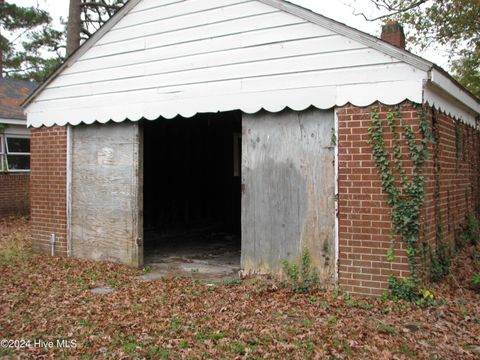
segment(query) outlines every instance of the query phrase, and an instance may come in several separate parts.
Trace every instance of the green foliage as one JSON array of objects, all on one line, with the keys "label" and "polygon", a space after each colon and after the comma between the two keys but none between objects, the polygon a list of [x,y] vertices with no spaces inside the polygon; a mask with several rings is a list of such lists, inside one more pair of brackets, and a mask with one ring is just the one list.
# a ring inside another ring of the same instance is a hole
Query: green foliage
[{"label": "green foliage", "polygon": [[480,228],[479,223],[473,214],[469,213],[466,217],[467,222],[466,223],[466,228],[465,230],[466,234],[470,240],[471,244],[475,246],[479,244],[480,244]]},{"label": "green foliage", "polygon": [[331,130],[331,144],[332,146],[336,146],[337,144],[337,138],[335,130],[336,129],[332,127]]},{"label": "green foliage", "polygon": [[[418,285],[418,278],[417,261],[421,211],[425,196],[423,166],[430,156],[427,150],[428,143],[433,141],[423,107],[416,105],[420,121],[419,128],[420,136],[419,142],[411,126],[402,122],[402,116],[399,107],[389,109],[386,116],[386,120],[381,119],[378,108],[373,108],[371,114],[372,124],[368,129],[375,163],[381,179],[383,191],[388,195],[387,201],[391,211],[392,224],[395,234],[399,235],[406,247],[407,255],[414,283]],[[412,174],[408,176],[403,166],[401,147],[402,139],[406,142],[409,157],[413,165]],[[392,135],[392,154],[387,151],[384,140],[384,127],[388,128]],[[390,260],[393,260],[393,246],[388,255]]]},{"label": "green foliage", "polygon": [[391,297],[395,300],[401,300],[414,303],[420,306],[431,306],[435,305],[435,300],[434,302],[435,295],[432,290],[424,289],[420,289],[411,279],[407,278],[399,279],[391,274],[388,281],[388,285],[390,293],[387,297]]},{"label": "green foliage", "polygon": [[402,300],[410,302],[416,302],[420,297],[420,293],[416,284],[407,278],[399,279],[391,274],[388,281],[388,287],[390,291],[391,296],[396,300]]},{"label": "green foliage", "polygon": [[0,3],[1,24],[3,29],[7,31],[13,31],[20,28],[29,29],[45,24],[51,20],[49,14],[45,11],[31,7],[21,7],[17,5],[6,2]]},{"label": "green foliage", "polygon": [[223,284],[227,286],[236,286],[241,284],[241,279],[237,277],[233,277],[234,276],[230,277],[225,277],[223,280]]},{"label": "green foliage", "polygon": [[[61,51],[63,39],[63,33],[52,28],[52,20],[47,12],[38,8],[30,7],[22,7],[6,1],[0,4],[0,39],[0,48],[3,54],[3,70],[6,77],[28,80],[33,80],[38,82],[43,80],[59,65],[62,60]],[[55,55],[46,57],[45,53],[53,54]]]},{"label": "green foliage", "polygon": [[312,265],[311,257],[308,248],[304,248],[301,258],[300,264],[292,263],[286,260],[283,260],[282,263],[283,270],[289,279],[291,283],[292,288],[295,293],[303,293],[310,292],[314,287],[319,285],[319,281],[318,274],[316,270]]},{"label": "green foliage", "polygon": [[476,50],[468,49],[461,50],[459,58],[452,61],[452,69],[458,81],[474,94],[478,97],[480,94],[480,54],[479,56],[480,49],[477,44]]},{"label": "green foliage", "polygon": [[471,288],[479,292],[480,292],[480,273],[475,273],[471,278]]},{"label": "green foliage", "polygon": [[381,333],[392,335],[393,335],[397,334],[398,330],[394,325],[392,325],[386,324],[377,320],[378,321],[375,321],[378,331]]},{"label": "green foliage", "polygon": [[[47,78],[63,61],[65,50],[65,30],[60,31],[53,28],[52,20],[48,12],[37,7],[22,7],[7,1],[0,3],[0,48],[3,53],[3,67],[5,77],[41,82]],[[126,0],[110,0],[94,1],[78,0],[78,4],[82,7],[81,27],[77,30],[84,41],[91,36],[126,3]]]},{"label": "green foliage", "polygon": [[390,246],[387,251],[387,259],[389,262],[393,262],[395,259],[395,255],[394,250],[396,243],[394,235],[393,237],[392,235],[390,243],[391,242]]},{"label": "green foliage", "polygon": [[126,354],[131,354],[135,352],[136,350],[140,345],[135,341],[133,341],[128,343],[124,345],[123,344],[123,349]]},{"label": "green foliage", "polygon": [[440,243],[434,251],[431,247],[429,247],[430,263],[430,280],[434,282],[438,282],[444,278],[448,274],[451,264],[451,257],[448,245],[446,244]]}]

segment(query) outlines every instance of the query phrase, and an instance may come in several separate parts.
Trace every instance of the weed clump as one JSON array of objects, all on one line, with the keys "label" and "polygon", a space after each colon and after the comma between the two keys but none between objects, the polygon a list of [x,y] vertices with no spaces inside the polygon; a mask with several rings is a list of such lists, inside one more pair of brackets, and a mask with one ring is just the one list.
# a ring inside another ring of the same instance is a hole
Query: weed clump
[{"label": "weed clump", "polygon": [[292,263],[286,260],[283,260],[282,263],[283,270],[288,278],[293,291],[296,293],[306,293],[311,291],[315,287],[319,285],[320,283],[317,271],[312,265],[312,261],[310,253],[308,248],[304,248],[300,260],[300,264]]}]

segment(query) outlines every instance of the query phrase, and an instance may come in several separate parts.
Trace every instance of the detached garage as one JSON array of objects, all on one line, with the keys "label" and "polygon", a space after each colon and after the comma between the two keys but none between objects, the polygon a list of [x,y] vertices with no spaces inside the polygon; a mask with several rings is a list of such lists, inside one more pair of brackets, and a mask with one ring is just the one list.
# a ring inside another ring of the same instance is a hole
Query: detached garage
[{"label": "detached garage", "polygon": [[[429,62],[399,48],[404,38],[400,26],[388,23],[385,31],[393,45],[282,0],[131,0],[28,99],[25,106],[32,133],[31,158],[32,221],[34,249],[50,253],[141,266],[159,252],[206,250],[226,254],[231,262],[245,273],[279,273],[282,260],[296,261],[307,247],[324,285],[338,283],[348,291],[365,294],[381,294],[391,273],[406,277],[410,271],[404,247],[397,241],[395,261],[386,261],[395,232],[371,142],[371,124],[396,116],[399,128],[412,127],[419,143],[426,123],[437,141],[425,142],[425,150],[435,155],[421,165],[425,179],[425,200],[421,205],[422,239],[436,247],[435,227],[449,228],[444,241],[451,241],[467,214],[479,205],[479,134],[477,128],[480,103],[445,72]],[[462,156],[457,155],[455,136],[462,131]],[[413,176],[417,168],[405,160],[406,176]],[[386,130],[384,146],[388,149],[394,142]]]}]

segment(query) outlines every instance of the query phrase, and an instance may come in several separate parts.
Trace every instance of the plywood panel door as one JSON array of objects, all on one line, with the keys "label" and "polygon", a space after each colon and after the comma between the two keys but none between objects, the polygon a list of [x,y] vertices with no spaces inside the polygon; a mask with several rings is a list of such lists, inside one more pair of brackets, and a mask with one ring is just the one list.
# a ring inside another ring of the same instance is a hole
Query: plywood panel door
[{"label": "plywood panel door", "polygon": [[142,173],[140,168],[141,150],[140,132],[138,123],[125,122],[120,124],[113,123],[105,124],[81,125],[72,128],[71,203],[71,213],[70,230],[73,256],[95,260],[107,260],[140,267],[143,262],[143,250],[142,246],[143,228],[141,213],[142,205]]},{"label": "plywood panel door", "polygon": [[308,248],[323,283],[334,282],[335,263],[335,180],[334,147],[331,142],[334,119],[333,110],[319,110],[311,108],[301,112],[286,110],[279,113],[260,112],[256,114],[243,116],[242,155],[242,268],[248,273],[280,272],[282,260],[296,261],[300,259],[303,249]]}]

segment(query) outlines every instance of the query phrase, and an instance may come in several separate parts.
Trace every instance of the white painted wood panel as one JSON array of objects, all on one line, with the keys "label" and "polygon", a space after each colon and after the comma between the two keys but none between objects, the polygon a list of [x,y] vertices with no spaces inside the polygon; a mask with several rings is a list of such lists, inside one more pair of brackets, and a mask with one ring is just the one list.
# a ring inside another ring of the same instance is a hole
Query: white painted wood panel
[{"label": "white painted wood panel", "polygon": [[[87,59],[108,56],[119,53],[124,53],[172,45],[182,43],[187,43],[210,38],[221,37],[226,35],[239,34],[245,32],[266,28],[265,23],[269,24],[269,27],[276,27],[304,23],[304,21],[293,17],[287,17],[281,12],[276,11],[255,16],[255,22],[250,18],[243,18],[215,24],[206,24],[205,26],[192,29],[185,29],[174,32],[161,33],[143,38],[127,40],[123,42],[96,46],[89,50],[81,59]],[[290,19],[290,23],[285,21]]]},{"label": "white painted wood panel", "polygon": [[[258,75],[241,76],[234,78],[228,76],[212,81],[207,82],[200,74],[196,74],[197,77],[181,78],[186,82],[180,82],[171,74],[172,84],[165,87],[152,81],[151,86],[133,92],[130,88],[123,89],[121,84],[108,92],[102,92],[100,85],[90,84],[81,87],[81,91],[71,92],[68,97],[63,94],[64,88],[46,89],[45,98],[38,102],[38,109],[48,111],[53,103],[66,109],[74,105],[80,107],[88,107],[92,105],[92,101],[96,101],[98,105],[107,105],[111,101],[118,99],[122,101],[127,101],[131,104],[140,102],[146,104],[159,101],[179,100],[197,97],[209,97],[216,95],[234,96],[242,93],[247,94],[258,92],[289,90],[336,86],[340,80],[345,84],[379,83],[396,81],[419,80],[416,76],[402,76],[401,70],[404,64],[391,64],[387,67],[389,71],[380,82],[371,77],[377,76],[380,70],[374,66],[366,66],[359,68],[326,69],[322,71],[315,70],[298,73],[297,71],[281,72],[267,76],[262,74]],[[94,97],[88,95],[97,89],[101,93]],[[370,95],[365,92],[360,99]],[[74,92],[77,97],[71,98]]]},{"label": "white painted wood panel", "polygon": [[[256,2],[246,2],[238,3],[238,0],[221,0],[227,3],[224,7],[207,10],[202,12],[198,11],[186,15],[162,19],[154,22],[150,22],[118,29],[114,29],[107,34],[98,42],[98,46],[119,42],[124,42],[133,39],[142,39],[161,34],[167,34],[199,27],[205,28],[205,24],[221,24],[230,20],[249,18],[256,15],[278,12],[277,10],[262,4],[260,8]],[[162,17],[161,12],[158,12],[159,17]]]},{"label": "white painted wood panel", "polygon": [[159,0],[142,0],[92,47],[43,90],[27,108],[29,124],[35,126],[45,125],[115,120],[167,117],[178,115],[191,116],[199,112],[213,112],[239,109],[249,113],[262,109],[305,108],[311,105],[328,108],[349,102],[355,105],[367,105],[376,100],[386,103],[397,103],[407,98],[413,101],[422,102],[421,84],[427,73],[361,43],[257,0],[189,0],[181,1]]},{"label": "white painted wood panel", "polygon": [[[135,76],[127,73],[117,74],[118,79],[92,82],[76,85],[51,87],[43,92],[43,100],[106,94],[117,92],[140,90],[146,88],[162,88],[161,84],[168,84],[169,87],[174,86],[224,81],[231,79],[245,79],[263,76],[267,77],[275,75],[288,74],[299,74],[303,72],[319,72],[326,70],[367,66],[371,64],[372,58],[378,63],[384,65],[394,62],[391,58],[377,52],[372,52],[368,50],[363,50],[328,54],[318,54],[298,56],[290,56],[286,53],[284,58],[269,60],[256,61],[252,60],[242,63],[223,66],[202,67],[184,70],[178,70],[177,64],[173,61],[164,67],[143,69],[144,74]],[[158,74],[152,73],[155,71],[162,71]],[[68,96],[64,93],[68,90]]]},{"label": "white painted wood panel", "polygon": [[[189,0],[188,2],[184,1],[180,3],[170,4],[172,3],[157,6],[153,8],[147,9],[140,11],[132,11],[130,15],[120,23],[116,27],[114,31],[117,31],[129,27],[140,26],[138,25],[157,22],[165,19],[176,18],[183,16],[220,8],[231,5],[238,4],[244,4],[255,0],[209,0],[207,5],[204,0]],[[173,6],[167,6],[169,5],[175,5]]]},{"label": "white painted wood panel", "polygon": [[176,4],[176,3],[180,4],[185,2],[189,0],[142,0],[132,11],[132,13],[138,12],[142,12],[149,9],[161,7],[171,4]]},{"label": "white painted wood panel", "polygon": [[[233,34],[224,34],[218,37],[211,37],[188,42],[177,42],[158,47],[146,49],[140,52],[119,53],[99,58],[81,59],[72,67],[65,69],[59,78],[65,75],[106,69],[117,68],[134,64],[142,64],[157,61],[172,59],[180,59],[184,57],[191,57],[204,54],[216,54],[244,48],[259,47],[266,44],[291,42],[320,37],[333,36],[332,32],[309,23],[301,23],[284,26],[280,28],[275,27],[265,28],[260,28]],[[365,46],[338,35],[329,39],[334,41],[323,45],[332,48],[331,52],[348,45],[346,48],[361,47]]]},{"label": "white painted wood panel", "polygon": [[[332,56],[328,53],[339,50],[338,56],[342,57],[342,62],[349,64],[350,60],[345,58],[352,55],[358,63],[363,62],[369,64],[369,59],[371,52],[368,48],[359,47],[359,44],[348,42],[337,36],[329,36],[327,37],[312,38],[287,42],[281,42],[257,46],[253,52],[251,47],[234,49],[226,51],[211,52],[188,56],[163,59],[150,62],[97,70],[93,69],[88,71],[88,78],[85,72],[65,74],[59,76],[55,83],[55,87],[59,87],[119,79],[119,70],[123,79],[136,77],[177,72],[190,72],[207,68],[224,67],[230,65],[253,63],[264,61],[312,55],[312,48],[317,49],[315,54],[327,54],[324,56]],[[392,62],[391,58],[383,56],[383,61]],[[336,64],[339,68],[341,65]],[[359,50],[354,52],[351,50]],[[324,66],[329,64],[321,64]]]}]

